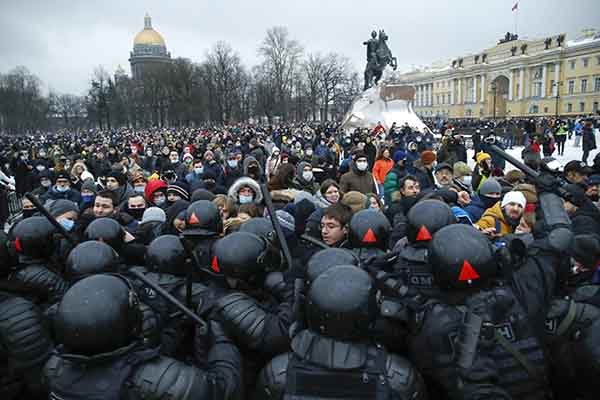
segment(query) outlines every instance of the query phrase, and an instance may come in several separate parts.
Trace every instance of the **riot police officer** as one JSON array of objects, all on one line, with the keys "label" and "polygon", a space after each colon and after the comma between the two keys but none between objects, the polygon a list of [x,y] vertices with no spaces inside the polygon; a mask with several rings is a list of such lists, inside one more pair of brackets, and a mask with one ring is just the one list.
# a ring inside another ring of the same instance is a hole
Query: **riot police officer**
[{"label": "riot police officer", "polygon": [[282,399],[286,398],[317,399],[425,399],[426,395],[420,374],[408,361],[396,355],[388,353],[385,348],[367,339],[376,314],[375,288],[368,274],[356,266],[342,266],[331,268],[317,276],[309,289],[306,307],[306,328],[295,333],[291,343],[291,352],[279,355],[269,362],[261,372],[256,391],[255,399]]},{"label": "riot police officer", "polygon": [[59,305],[55,321],[56,336],[59,344],[51,358],[46,363],[44,373],[51,398],[70,399],[82,398],[91,399],[150,399],[157,398],[186,399],[199,398],[238,399],[240,386],[240,358],[238,350],[213,321],[210,325],[210,333],[204,343],[209,347],[207,369],[200,369],[160,355],[157,349],[145,346],[139,339],[142,321],[137,296],[128,280],[118,275],[93,275],[79,281],[69,289]]}]

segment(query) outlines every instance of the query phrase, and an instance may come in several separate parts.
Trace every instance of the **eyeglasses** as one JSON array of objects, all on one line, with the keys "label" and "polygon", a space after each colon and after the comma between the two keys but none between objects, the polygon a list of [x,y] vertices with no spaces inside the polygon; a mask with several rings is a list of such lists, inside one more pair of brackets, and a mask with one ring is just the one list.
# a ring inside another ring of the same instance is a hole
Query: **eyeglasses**
[{"label": "eyeglasses", "polygon": [[320,226],[322,230],[324,229],[328,230],[341,229],[341,225],[333,223],[324,223],[326,224],[321,223]]}]

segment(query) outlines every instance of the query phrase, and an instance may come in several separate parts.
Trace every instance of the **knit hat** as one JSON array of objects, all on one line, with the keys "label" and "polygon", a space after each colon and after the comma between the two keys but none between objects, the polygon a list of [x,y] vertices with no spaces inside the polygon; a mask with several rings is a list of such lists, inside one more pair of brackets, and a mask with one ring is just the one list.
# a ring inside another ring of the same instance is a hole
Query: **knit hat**
[{"label": "knit hat", "polygon": [[453,164],[453,176],[459,178],[465,176],[469,176],[473,173],[472,172],[471,168],[465,162],[459,161]]},{"label": "knit hat", "polygon": [[582,234],[574,237],[570,251],[573,258],[587,268],[595,268],[600,258],[599,256],[600,252],[600,241],[597,235],[593,234]]},{"label": "knit hat", "polygon": [[363,194],[357,191],[351,191],[346,193],[345,193],[343,197],[340,202],[347,207],[351,208],[353,214],[361,210],[365,209],[367,199],[366,195]]},{"label": "knit hat", "polygon": [[436,153],[430,150],[426,150],[422,152],[420,156],[421,161],[425,164],[429,164],[433,163],[436,159]]},{"label": "knit hat", "polygon": [[406,158],[406,154],[405,152],[401,150],[397,150],[393,155],[393,161],[396,163],[401,160],[405,160]]},{"label": "knit hat", "polygon": [[481,186],[479,190],[479,194],[484,196],[487,195],[491,193],[502,193],[502,188],[500,184],[496,179],[493,178],[489,178],[485,180],[485,181]]},{"label": "knit hat", "polygon": [[504,176],[504,180],[510,184],[513,185],[520,183],[518,182],[523,182],[525,178],[525,174],[521,171],[516,169],[514,170],[508,171]]},{"label": "knit hat", "polygon": [[295,221],[293,216],[289,213],[283,210],[277,210],[275,213],[277,217],[278,221],[284,232],[285,235],[285,230],[287,230],[291,233],[295,233]]},{"label": "knit hat", "polygon": [[190,197],[189,192],[189,185],[185,182],[180,181],[176,181],[176,182],[169,184],[167,190],[167,194],[172,193],[176,194],[183,199],[189,201]]},{"label": "knit hat", "polygon": [[205,160],[207,156],[212,156],[213,160],[214,159],[214,155],[213,151],[209,150],[208,150],[204,152],[204,156]]},{"label": "knit hat", "polygon": [[119,186],[123,186],[126,185],[127,181],[127,178],[125,174],[121,172],[117,171],[112,171],[107,175],[107,179],[109,177],[116,179],[119,184]]},{"label": "knit hat", "polygon": [[158,207],[148,207],[144,212],[142,217],[141,224],[144,224],[150,222],[155,222],[164,223],[166,220],[166,215],[164,211],[160,208]]},{"label": "knit hat", "polygon": [[146,182],[146,179],[144,175],[141,171],[136,171],[131,174],[131,182],[134,183],[139,180],[144,180],[142,181]]},{"label": "knit hat", "polygon": [[489,159],[491,159],[491,155],[482,151],[478,153],[477,152],[476,159],[477,164],[481,164],[484,160]]},{"label": "knit hat", "polygon": [[505,207],[507,205],[511,203],[515,203],[521,205],[524,209],[526,205],[526,199],[524,195],[520,192],[515,191],[511,191],[511,192],[506,193],[502,199],[501,206],[501,207]]},{"label": "knit hat", "polygon": [[185,161],[187,159],[192,159],[193,161],[193,157],[194,158],[192,154],[188,153],[187,153],[183,155],[182,160],[183,161]]},{"label": "knit hat", "polygon": [[59,199],[46,203],[47,210],[53,217],[57,217],[66,213],[73,211],[79,213],[79,209],[78,205],[74,202],[69,200],[63,199]]},{"label": "knit hat", "polygon": [[65,179],[69,181],[70,183],[70,176],[67,172],[63,171],[59,171],[55,176],[55,182],[60,179]]},{"label": "knit hat", "polygon": [[84,190],[89,191],[95,194],[99,193],[98,192],[96,184],[93,180],[89,180],[89,179],[83,182],[81,186],[81,191],[83,192]]},{"label": "knit hat", "polygon": [[528,204],[533,203],[533,204],[537,203],[538,199],[537,195],[537,191],[534,185],[530,184],[521,184],[514,186],[513,191],[518,191],[522,193],[525,197],[527,201]]},{"label": "knit hat", "polygon": [[197,189],[195,190],[194,190],[191,197],[190,202],[194,202],[198,200],[206,200],[211,201],[215,198],[215,194],[205,189]]}]

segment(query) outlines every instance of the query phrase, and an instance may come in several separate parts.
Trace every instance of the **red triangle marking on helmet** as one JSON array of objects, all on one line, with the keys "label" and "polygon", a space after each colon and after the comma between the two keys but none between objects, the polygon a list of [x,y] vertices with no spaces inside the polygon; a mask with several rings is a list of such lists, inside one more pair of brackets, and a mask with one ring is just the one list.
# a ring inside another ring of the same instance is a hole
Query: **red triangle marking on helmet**
[{"label": "red triangle marking on helmet", "polygon": [[362,242],[365,243],[373,243],[377,242],[377,239],[374,233],[370,227],[362,239]]},{"label": "red triangle marking on helmet", "polygon": [[432,237],[430,233],[427,228],[423,225],[422,225],[417,235],[416,240],[417,241],[428,241],[432,240]]},{"label": "red triangle marking on helmet", "polygon": [[195,213],[192,213],[188,221],[188,224],[199,224],[199,220]]},{"label": "red triangle marking on helmet", "polygon": [[21,252],[23,251],[21,243],[20,238],[17,238],[14,243],[15,244],[15,248],[17,252]]},{"label": "red triangle marking on helmet", "polygon": [[220,269],[218,265],[218,261],[216,255],[214,255],[212,261],[211,266],[212,270],[216,272],[220,272]]},{"label": "red triangle marking on helmet", "polygon": [[459,277],[459,281],[465,281],[478,279],[481,277],[480,276],[471,265],[467,260],[464,260],[462,268]]}]

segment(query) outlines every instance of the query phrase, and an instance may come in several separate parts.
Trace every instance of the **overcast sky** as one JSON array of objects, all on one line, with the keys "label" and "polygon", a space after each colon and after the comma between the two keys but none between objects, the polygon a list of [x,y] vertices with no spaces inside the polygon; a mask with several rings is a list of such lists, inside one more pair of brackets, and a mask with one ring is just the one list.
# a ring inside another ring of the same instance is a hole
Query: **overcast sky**
[{"label": "overcast sky", "polygon": [[[111,73],[121,64],[129,74],[128,60],[134,36],[143,28],[143,17],[147,11],[151,16],[154,28],[163,35],[172,57],[184,57],[201,62],[206,51],[218,40],[225,40],[237,51],[248,66],[259,63],[257,49],[268,28],[277,25],[286,26],[293,37],[302,44],[306,52],[321,52],[336,51],[349,57],[357,70],[364,68],[365,51],[361,44],[373,29],[385,29],[389,36],[388,43],[403,70],[491,47],[505,32],[514,30],[515,19],[511,8],[517,0],[381,0],[377,1],[333,0],[127,0],[107,0],[97,1],[75,0],[0,0],[0,74],[22,64],[41,78],[46,88],[63,93],[83,94],[88,87],[91,74],[95,66],[102,65]],[[520,0],[518,15],[518,34],[531,38],[565,32],[571,40],[584,28],[600,28],[600,0]]]}]

